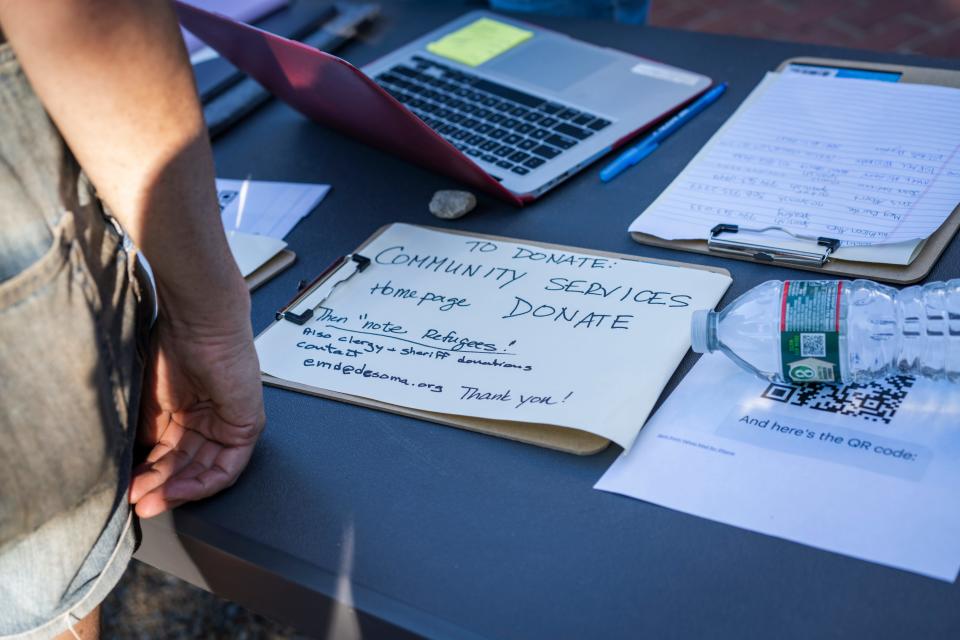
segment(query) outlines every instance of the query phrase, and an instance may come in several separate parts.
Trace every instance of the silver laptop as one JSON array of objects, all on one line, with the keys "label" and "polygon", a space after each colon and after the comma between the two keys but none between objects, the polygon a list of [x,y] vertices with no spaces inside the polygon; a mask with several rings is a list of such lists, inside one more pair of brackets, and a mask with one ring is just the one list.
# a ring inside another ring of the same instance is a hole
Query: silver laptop
[{"label": "silver laptop", "polygon": [[[710,87],[711,80],[705,76],[619,51],[592,45],[546,29],[485,11],[472,11],[363,68],[364,72],[427,124],[512,192],[521,197],[536,197],[594,161],[642,129]],[[430,52],[427,46],[483,17],[533,32],[531,37],[474,67]]]}]

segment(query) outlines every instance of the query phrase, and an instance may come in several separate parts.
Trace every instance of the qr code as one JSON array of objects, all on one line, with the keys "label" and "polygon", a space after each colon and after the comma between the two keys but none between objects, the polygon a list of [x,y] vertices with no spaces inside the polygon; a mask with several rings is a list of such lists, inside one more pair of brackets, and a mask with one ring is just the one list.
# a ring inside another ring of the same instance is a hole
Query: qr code
[{"label": "qr code", "polygon": [[762,398],[821,411],[860,418],[869,421],[889,424],[902,404],[915,380],[912,376],[896,375],[881,380],[860,384],[834,385],[822,383],[807,383],[800,385],[772,383],[761,393]]},{"label": "qr code", "polygon": [[234,200],[239,196],[239,192],[235,190],[219,190],[218,195],[219,205],[221,212]]},{"label": "qr code", "polygon": [[826,342],[824,333],[800,333],[800,351],[802,357],[826,357]]}]

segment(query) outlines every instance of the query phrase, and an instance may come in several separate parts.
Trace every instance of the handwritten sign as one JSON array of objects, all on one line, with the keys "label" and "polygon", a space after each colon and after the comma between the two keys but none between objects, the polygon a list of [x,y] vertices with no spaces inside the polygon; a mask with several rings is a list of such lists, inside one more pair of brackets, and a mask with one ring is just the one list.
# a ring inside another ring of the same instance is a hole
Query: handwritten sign
[{"label": "handwritten sign", "polygon": [[775,225],[806,236],[837,238],[847,247],[923,240],[933,233],[960,202],[960,92],[956,88],[859,80],[769,74],[748,99],[655,202],[633,224],[630,229],[668,239],[705,239],[717,223],[731,223],[751,228]]},{"label": "handwritten sign", "polygon": [[256,343],[263,373],[282,379],[422,410],[486,418],[557,425],[589,431],[629,448],[664,386],[688,348],[691,312],[714,307],[731,282],[728,276],[704,270],[639,262],[551,249],[507,241],[491,241],[395,223],[362,250],[372,264],[335,289],[305,326],[281,320],[261,335]]}]

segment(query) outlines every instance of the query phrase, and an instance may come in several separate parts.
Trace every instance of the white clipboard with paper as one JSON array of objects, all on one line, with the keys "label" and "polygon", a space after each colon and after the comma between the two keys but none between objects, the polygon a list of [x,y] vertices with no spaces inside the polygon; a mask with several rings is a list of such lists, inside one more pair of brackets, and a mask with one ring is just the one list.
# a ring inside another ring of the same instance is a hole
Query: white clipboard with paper
[{"label": "white clipboard with paper", "polygon": [[[850,275],[901,283],[915,282],[927,273],[960,225],[960,125],[949,115],[960,108],[960,73],[920,68],[826,60],[822,64],[873,69],[902,78],[900,82],[884,82],[853,77],[770,73],[662,194],[629,227],[638,242],[819,271],[839,276]],[[786,61],[781,69],[790,69],[794,61]],[[818,59],[799,59],[805,66]]]}]

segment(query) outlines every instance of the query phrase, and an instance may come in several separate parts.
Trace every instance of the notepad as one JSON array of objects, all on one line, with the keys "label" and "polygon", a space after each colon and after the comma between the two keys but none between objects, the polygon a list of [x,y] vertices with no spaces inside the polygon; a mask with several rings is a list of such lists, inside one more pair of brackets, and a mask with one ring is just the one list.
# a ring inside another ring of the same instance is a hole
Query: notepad
[{"label": "notepad", "polygon": [[842,243],[834,258],[908,265],[924,241],[946,220],[960,199],[960,90],[948,87],[769,73],[743,104],[674,181],[632,225],[629,230],[669,239],[706,239],[715,224],[728,223],[747,228],[779,227],[804,236],[835,238]]},{"label": "notepad", "polygon": [[286,242],[272,237],[245,233],[233,230],[227,230],[226,234],[230,251],[240,270],[242,276],[247,277],[275,256],[287,246]]},{"label": "notepad", "polygon": [[494,58],[532,37],[533,32],[491,19],[481,18],[427,45],[427,50],[437,55],[474,67]]}]

